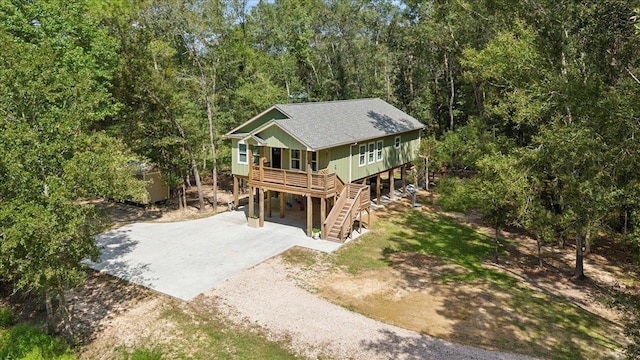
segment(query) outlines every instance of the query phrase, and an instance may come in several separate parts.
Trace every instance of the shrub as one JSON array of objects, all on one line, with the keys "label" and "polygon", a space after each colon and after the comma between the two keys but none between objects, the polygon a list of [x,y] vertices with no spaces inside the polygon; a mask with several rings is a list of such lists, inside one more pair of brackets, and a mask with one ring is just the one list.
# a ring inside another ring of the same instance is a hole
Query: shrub
[{"label": "shrub", "polygon": [[10,328],[4,333],[0,339],[0,359],[74,359],[67,344],[64,340],[47,335],[41,330],[31,325],[25,324],[19,324]]},{"label": "shrub", "polygon": [[438,203],[445,211],[453,211],[465,213],[474,208],[477,207],[476,191],[472,180],[468,179],[463,179],[452,177],[443,177],[438,181],[437,188],[437,193],[439,194]]},{"label": "shrub", "polygon": [[7,328],[16,324],[17,320],[17,317],[14,312],[13,309],[6,307],[0,307],[0,327],[3,328]]}]

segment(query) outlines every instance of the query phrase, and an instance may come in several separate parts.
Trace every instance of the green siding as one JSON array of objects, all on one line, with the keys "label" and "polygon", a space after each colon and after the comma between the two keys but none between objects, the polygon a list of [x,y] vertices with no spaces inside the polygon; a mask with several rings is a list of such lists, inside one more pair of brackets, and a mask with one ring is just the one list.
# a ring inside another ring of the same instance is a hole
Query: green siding
[{"label": "green siding", "polygon": [[249,170],[248,164],[238,164],[238,140],[236,139],[232,139],[232,155],[231,159],[232,163],[232,173],[236,175],[247,176],[248,176],[248,168]]},{"label": "green siding", "polygon": [[328,150],[328,167],[329,173],[335,173],[345,182],[349,182],[349,145],[345,145],[343,146],[336,147]]},{"label": "green siding", "polygon": [[[352,182],[413,161],[417,155],[419,148],[419,131],[414,131],[399,135],[401,139],[400,148],[396,149],[394,145],[395,135],[382,138],[383,142],[383,151],[382,160],[377,161],[377,144],[378,138],[372,141],[362,142],[355,145],[348,145],[330,149],[330,153],[329,170],[338,174],[341,179],[346,182],[350,179]],[[360,145],[366,145],[365,159],[366,165],[362,166],[359,165],[359,149]],[[374,162],[369,164],[368,153],[368,144],[374,143]],[[349,159],[349,147],[351,146],[351,159]],[[351,163],[351,170],[348,168]]]},{"label": "green siding", "polygon": [[[346,145],[319,151],[318,164],[319,169],[328,168],[330,173],[336,173],[344,182],[355,181],[413,161],[418,154],[420,142],[419,130],[400,134],[400,149],[395,148],[395,135],[360,143],[353,145]],[[234,174],[248,176],[248,165],[237,164],[238,150],[238,140],[232,139],[232,170]],[[282,169],[290,169],[290,150],[283,147],[282,154]],[[359,145],[367,146],[365,157],[366,166],[359,166]],[[374,162],[369,165],[368,156],[368,143],[374,143]],[[382,160],[377,161],[377,141],[383,139],[383,153]],[[301,151],[301,170],[306,170],[306,151]],[[278,134],[285,134],[277,128],[273,128],[274,137]],[[270,154],[271,150],[267,146],[265,154]],[[267,134],[266,130],[260,134]],[[294,138],[289,138],[296,142]]]},{"label": "green siding", "polygon": [[287,117],[276,109],[272,109],[272,110],[268,112],[259,118],[244,126],[235,131],[234,133],[247,133],[252,131],[262,126],[271,120],[276,119],[284,119]]},{"label": "green siding", "polygon": [[276,126],[271,126],[257,134],[258,137],[264,140],[267,146],[272,147],[277,147],[286,149],[290,149],[307,150],[306,146],[304,146],[298,141],[294,138]]}]

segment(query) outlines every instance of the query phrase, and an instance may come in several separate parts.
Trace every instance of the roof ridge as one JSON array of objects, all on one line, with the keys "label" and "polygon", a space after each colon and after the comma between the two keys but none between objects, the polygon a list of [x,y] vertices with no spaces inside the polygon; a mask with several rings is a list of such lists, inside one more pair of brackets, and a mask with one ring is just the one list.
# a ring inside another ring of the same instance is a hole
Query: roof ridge
[{"label": "roof ridge", "polygon": [[276,106],[302,106],[306,105],[325,104],[334,103],[355,102],[373,100],[383,100],[378,97],[374,97],[370,98],[364,98],[350,99],[338,100],[320,101],[316,101],[297,103],[279,104],[274,105]]}]

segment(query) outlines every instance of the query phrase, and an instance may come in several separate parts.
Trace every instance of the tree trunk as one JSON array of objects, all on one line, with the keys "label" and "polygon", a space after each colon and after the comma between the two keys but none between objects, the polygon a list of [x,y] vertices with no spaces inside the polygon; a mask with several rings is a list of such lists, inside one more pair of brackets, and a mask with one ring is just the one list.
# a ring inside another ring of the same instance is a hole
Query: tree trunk
[{"label": "tree trunk", "polygon": [[584,242],[585,246],[584,256],[585,254],[585,256],[591,253],[591,244],[592,240],[590,232],[591,227],[589,226],[586,231]]},{"label": "tree trunk", "polygon": [[542,243],[541,238],[540,240],[539,236],[536,236],[537,254],[539,266],[541,268],[543,267],[543,263],[541,251]]},{"label": "tree trunk", "polygon": [[60,300],[60,307],[64,314],[63,318],[62,316],[63,322],[64,336],[70,344],[73,342],[75,337],[72,325],[72,315],[65,297],[63,290],[58,290],[58,296]]},{"label": "tree trunk", "polygon": [[494,233],[494,260],[496,264],[499,264],[499,255],[498,251],[499,243],[500,232],[500,228],[496,226],[497,227],[494,227],[495,232]]},{"label": "tree trunk", "polygon": [[425,157],[425,188],[428,192],[429,191],[429,156]]},{"label": "tree trunk", "polygon": [[54,308],[52,299],[51,294],[47,289],[44,290],[45,298],[46,318],[47,328],[48,334],[53,335],[55,332],[55,323]]},{"label": "tree trunk", "polygon": [[195,180],[198,193],[199,205],[199,212],[204,211],[205,205],[202,185],[199,173],[197,164],[193,153],[190,146],[187,146],[187,149],[190,159],[192,170]]},{"label": "tree trunk", "polygon": [[584,256],[582,247],[583,249],[582,229],[579,229],[576,236],[576,256],[575,271],[574,275],[577,280],[581,280],[584,279],[584,267],[583,260]]},{"label": "tree trunk", "polygon": [[449,79],[450,86],[449,111],[449,130],[453,132],[454,126],[454,115],[453,110],[455,99],[455,87],[454,83],[452,65],[453,67],[453,60],[449,57],[447,52],[445,50],[445,68],[447,72]]},{"label": "tree trunk", "polygon": [[414,97],[414,93],[413,74],[413,55],[414,54],[410,53],[407,55],[408,63],[408,79],[409,87],[410,101],[413,101]]},{"label": "tree trunk", "polygon": [[[216,213],[217,211],[217,206],[218,202],[217,195],[218,186],[217,181],[217,160],[215,140],[215,133],[216,131],[213,124],[213,108],[212,101],[207,95],[207,101],[206,101],[209,130],[210,144],[211,148],[212,168],[213,195],[213,212]],[[213,86],[215,89],[215,82]]]}]

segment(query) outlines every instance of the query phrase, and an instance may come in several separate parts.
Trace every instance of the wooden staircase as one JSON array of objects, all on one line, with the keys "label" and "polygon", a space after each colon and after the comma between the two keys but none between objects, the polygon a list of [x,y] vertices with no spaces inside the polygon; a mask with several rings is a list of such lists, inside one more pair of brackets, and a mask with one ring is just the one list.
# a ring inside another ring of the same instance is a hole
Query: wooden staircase
[{"label": "wooden staircase", "polygon": [[344,185],[340,193],[323,226],[326,233],[326,239],[341,242],[343,242],[352,235],[354,221],[361,219],[362,211],[366,211],[369,215],[370,203],[370,190],[369,186],[350,183]]}]

